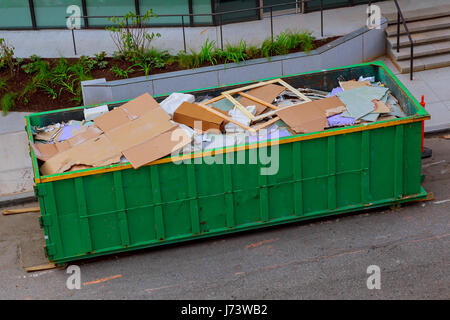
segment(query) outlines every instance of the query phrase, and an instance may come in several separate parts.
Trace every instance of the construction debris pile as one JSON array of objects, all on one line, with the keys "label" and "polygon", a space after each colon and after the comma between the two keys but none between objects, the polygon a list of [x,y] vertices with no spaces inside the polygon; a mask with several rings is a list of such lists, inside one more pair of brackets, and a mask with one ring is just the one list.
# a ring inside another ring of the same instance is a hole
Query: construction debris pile
[{"label": "construction debris pile", "polygon": [[36,157],[40,160],[40,172],[45,175],[129,162],[135,169],[180,150],[185,153],[249,143],[300,134],[322,131],[332,128],[392,119],[406,116],[398,102],[387,87],[371,78],[359,78],[358,80],[340,81],[340,85],[329,92],[306,88],[295,89],[280,78],[226,91],[215,97],[196,96],[189,94],[173,93],[160,103],[156,102],[148,93],[111,110],[107,105],[84,109],[84,121],[72,120],[62,123],[56,123],[41,128],[33,127],[34,142],[32,146]]}]

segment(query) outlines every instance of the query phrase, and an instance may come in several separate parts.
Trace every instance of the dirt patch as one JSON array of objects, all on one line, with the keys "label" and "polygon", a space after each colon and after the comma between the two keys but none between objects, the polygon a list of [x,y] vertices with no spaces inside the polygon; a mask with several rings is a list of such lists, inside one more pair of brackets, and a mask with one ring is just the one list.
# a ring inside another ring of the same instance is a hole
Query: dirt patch
[{"label": "dirt patch", "polygon": [[[35,112],[53,110],[78,106],[80,104],[74,101],[74,95],[66,91],[62,90],[57,98],[54,99],[46,93],[37,89],[35,92],[28,97],[28,101],[21,99],[17,101],[15,105],[10,111]],[[32,79],[32,75],[25,73],[21,68],[17,68],[12,76],[8,70],[4,70],[0,71],[0,79],[7,79],[7,88],[0,92],[0,100],[6,92],[22,92]],[[122,79],[111,72],[111,67],[116,66],[121,70],[125,70],[133,65],[131,62],[107,57],[105,59],[108,63],[106,68],[101,69],[97,68],[92,70],[90,75],[93,79],[104,78],[108,81]],[[150,70],[150,74],[157,74],[181,70],[186,70],[176,62],[166,65],[162,68],[154,68]],[[315,40],[313,49],[316,49],[340,37],[331,37],[325,39]],[[137,69],[128,74],[128,78],[144,76],[145,72]],[[57,63],[58,59],[41,59],[49,62],[52,67]],[[77,63],[80,59],[74,58],[67,59],[70,64]],[[293,49],[289,53],[301,52],[301,49]],[[199,67],[210,66],[210,63],[204,63]],[[29,59],[24,59],[24,63],[29,62]],[[217,61],[218,64],[224,63],[224,61]]]}]

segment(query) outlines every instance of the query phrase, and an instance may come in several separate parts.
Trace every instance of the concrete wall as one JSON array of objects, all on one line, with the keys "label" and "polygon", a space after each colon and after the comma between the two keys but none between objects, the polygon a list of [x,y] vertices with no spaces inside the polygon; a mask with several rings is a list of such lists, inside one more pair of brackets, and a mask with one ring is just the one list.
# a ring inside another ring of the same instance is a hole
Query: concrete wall
[{"label": "concrete wall", "polygon": [[303,53],[295,53],[283,56],[273,57],[269,62],[266,58],[250,60],[244,63],[221,65],[166,73],[120,80],[108,81],[101,79],[86,81],[82,83],[84,105],[94,104],[133,98],[146,92],[157,95],[178,91],[229,84],[238,82],[255,80],[263,78],[279,76],[335,67],[370,61],[385,53],[385,42],[384,29],[387,23],[383,23],[382,28],[370,30],[366,27],[361,28],[318,49],[307,54]]}]

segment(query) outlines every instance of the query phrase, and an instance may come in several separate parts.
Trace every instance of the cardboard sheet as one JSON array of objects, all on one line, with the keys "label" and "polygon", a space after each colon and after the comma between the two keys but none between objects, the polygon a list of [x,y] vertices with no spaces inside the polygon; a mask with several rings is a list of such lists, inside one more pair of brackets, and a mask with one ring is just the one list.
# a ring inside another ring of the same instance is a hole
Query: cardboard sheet
[{"label": "cardboard sheet", "polygon": [[[274,84],[269,84],[267,85],[263,86],[247,91],[246,93],[252,96],[271,104],[277,96],[287,89],[282,86]],[[238,101],[245,107],[253,105],[256,106],[256,115],[262,114],[267,107],[267,106],[254,101],[245,97],[243,97]]]},{"label": "cardboard sheet", "polygon": [[[190,143],[192,139],[185,131],[177,126],[177,127],[135,146],[127,149],[123,153],[130,162],[133,161],[133,167],[137,168],[150,162],[161,158],[170,154],[180,149]],[[153,159],[150,161],[147,159]]]},{"label": "cardboard sheet", "polygon": [[134,120],[138,118],[147,112],[151,110],[156,108],[160,108],[158,103],[153,98],[150,94],[146,93],[130,101],[119,107],[114,109],[109,112],[98,117],[94,119],[95,124],[102,130],[105,132],[122,125],[130,121]]},{"label": "cardboard sheet", "polygon": [[53,143],[35,143],[31,145],[35,153],[37,159],[44,161],[48,160],[54,156],[59,153],[67,150],[81,143],[89,140],[99,136],[102,132],[99,128],[94,125],[90,127],[83,127],[78,131],[76,135],[71,138],[61,142]]},{"label": "cardboard sheet", "polygon": [[[135,169],[145,164],[158,159],[171,153],[175,145],[176,147],[176,141],[171,141],[171,134],[167,133],[179,127],[178,125],[171,122],[170,117],[149,94],[145,94],[95,119],[95,123],[104,131],[112,146],[123,154]],[[191,142],[191,138],[187,136],[187,143]]]},{"label": "cardboard sheet", "polygon": [[105,134],[101,134],[101,135],[84,143],[78,145],[65,151],[58,153],[43,164],[40,169],[43,175],[47,175],[64,172],[76,165],[82,165],[95,167],[107,165],[119,162],[122,154],[118,149],[117,150]]},{"label": "cardboard sheet", "polygon": [[292,106],[284,109],[277,112],[277,114],[294,132],[299,133],[306,133],[320,131],[324,129],[328,124],[327,119],[325,116],[325,112],[315,104],[316,100],[311,102],[305,103]]},{"label": "cardboard sheet", "polygon": [[[187,102],[183,102],[176,110],[173,117],[173,121],[186,125],[194,129],[195,121],[201,122],[201,127],[203,132],[204,132],[210,129],[216,129],[222,131],[224,130],[225,120],[221,117],[210,112],[201,107],[196,104]],[[220,112],[225,113],[224,111],[218,110]]]},{"label": "cardboard sheet", "polygon": [[370,81],[361,81],[351,80],[349,81],[344,81],[339,83],[341,87],[344,91],[346,90],[350,90],[366,86],[370,86]]}]

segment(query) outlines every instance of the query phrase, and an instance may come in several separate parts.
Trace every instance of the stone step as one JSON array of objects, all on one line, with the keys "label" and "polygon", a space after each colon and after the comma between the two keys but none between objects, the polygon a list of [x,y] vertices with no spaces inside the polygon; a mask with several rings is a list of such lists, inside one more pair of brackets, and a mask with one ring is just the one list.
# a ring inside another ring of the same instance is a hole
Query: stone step
[{"label": "stone step", "polygon": [[[445,29],[435,30],[415,33],[411,34],[412,39],[414,44],[422,44],[435,42],[440,41],[450,40],[450,28]],[[400,35],[400,48],[405,47],[409,47],[410,43],[409,39],[407,35]],[[391,48],[397,48],[397,40],[396,36],[387,36],[388,46]]]},{"label": "stone step", "polygon": [[[400,8],[406,21],[417,21],[427,19],[429,19],[446,16],[450,16],[450,4],[446,5],[436,6],[422,9],[418,10],[405,10],[400,5]],[[397,22],[397,11],[396,8],[393,12],[387,13],[383,13],[383,17],[384,15],[388,21],[388,24],[393,24]]]},{"label": "stone step", "polygon": [[[414,59],[414,65],[413,67],[414,71],[421,71],[425,70],[438,68],[450,66],[450,53],[441,54]],[[392,59],[393,64],[398,68],[401,73],[410,73],[410,60],[403,60],[399,61]]]},{"label": "stone step", "polygon": [[[428,56],[450,52],[450,40],[444,41],[427,44],[417,45],[414,46],[414,56],[415,58]],[[410,59],[410,47],[399,48],[401,49],[397,53],[397,49],[392,48],[388,48],[388,53],[390,57],[396,60],[403,60]]]},{"label": "stone step", "polygon": [[[408,30],[412,33],[427,31],[436,30],[450,27],[450,16],[444,16],[446,17],[441,17],[417,21],[408,22],[407,24]],[[393,25],[389,25],[385,30],[387,36],[396,36],[397,32],[397,25],[395,24]],[[400,23],[400,34],[407,34],[402,23]]]}]

